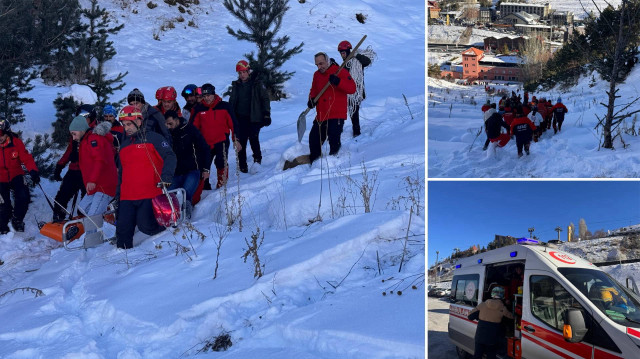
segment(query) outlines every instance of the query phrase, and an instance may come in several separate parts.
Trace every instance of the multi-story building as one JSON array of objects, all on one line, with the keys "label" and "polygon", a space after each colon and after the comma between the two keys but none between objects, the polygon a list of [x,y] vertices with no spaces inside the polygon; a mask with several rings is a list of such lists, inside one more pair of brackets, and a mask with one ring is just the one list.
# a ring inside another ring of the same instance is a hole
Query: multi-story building
[{"label": "multi-story building", "polygon": [[549,14],[551,9],[549,3],[542,5],[537,4],[521,3],[512,3],[504,2],[499,5],[500,17],[504,17],[508,15],[513,13],[524,12],[531,14],[536,14],[541,18],[546,19]]},{"label": "multi-story building", "polygon": [[477,81],[522,81],[522,72],[518,64],[522,62],[518,56],[501,56],[485,55],[484,51],[473,47],[461,52],[462,62],[454,61],[441,66],[441,75],[443,78],[447,76],[456,79],[464,79],[470,82]]},{"label": "multi-story building", "polygon": [[516,25],[517,24],[524,25],[528,25],[539,24],[540,15],[535,14],[531,14],[524,12],[518,12],[516,13],[512,13],[508,15],[501,17],[500,23]]},{"label": "multi-story building", "polygon": [[434,19],[435,19],[439,18],[441,9],[437,1],[430,1],[426,2],[428,3],[429,18]]},{"label": "multi-story building", "polygon": [[573,12],[565,11],[555,11],[550,14],[551,25],[554,26],[569,26],[573,24],[574,17],[574,13]]},{"label": "multi-story building", "polygon": [[500,38],[492,37],[488,37],[484,39],[484,51],[490,51],[497,52],[502,50],[506,47],[510,51],[519,51],[525,42],[525,38],[521,36],[516,37],[514,36],[505,36]]}]

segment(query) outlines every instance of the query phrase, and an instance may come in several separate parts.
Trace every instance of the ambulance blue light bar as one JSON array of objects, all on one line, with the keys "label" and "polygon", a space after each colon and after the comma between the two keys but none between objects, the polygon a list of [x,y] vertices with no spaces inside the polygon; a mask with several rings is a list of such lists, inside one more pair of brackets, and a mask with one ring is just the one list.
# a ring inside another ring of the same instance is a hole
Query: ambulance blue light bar
[{"label": "ambulance blue light bar", "polygon": [[456,269],[461,268],[461,264],[459,264],[455,266]]},{"label": "ambulance blue light bar", "polygon": [[477,263],[480,264],[481,264],[483,260],[482,259],[478,259]]},{"label": "ambulance blue light bar", "polygon": [[538,240],[524,237],[522,238],[517,239],[517,243],[520,244],[540,244],[540,242]]},{"label": "ambulance blue light bar", "polygon": [[510,257],[516,257],[517,255],[517,251],[514,251],[510,253]]}]

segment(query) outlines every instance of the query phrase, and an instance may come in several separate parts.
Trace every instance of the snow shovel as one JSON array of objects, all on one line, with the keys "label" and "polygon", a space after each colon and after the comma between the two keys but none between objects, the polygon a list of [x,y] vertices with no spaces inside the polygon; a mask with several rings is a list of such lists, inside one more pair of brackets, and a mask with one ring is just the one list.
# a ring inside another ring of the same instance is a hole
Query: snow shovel
[{"label": "snow shovel", "polygon": [[[306,115],[311,109],[307,107],[300,115],[297,122],[298,142],[301,142],[302,139],[306,130]],[[348,56],[343,62],[336,73],[336,75],[343,69],[346,64],[355,54],[357,50],[362,43],[366,39],[367,35],[364,35],[358,43],[353,49]],[[316,103],[325,91],[326,91],[330,84],[328,81],[319,93],[313,100],[314,103]]]}]

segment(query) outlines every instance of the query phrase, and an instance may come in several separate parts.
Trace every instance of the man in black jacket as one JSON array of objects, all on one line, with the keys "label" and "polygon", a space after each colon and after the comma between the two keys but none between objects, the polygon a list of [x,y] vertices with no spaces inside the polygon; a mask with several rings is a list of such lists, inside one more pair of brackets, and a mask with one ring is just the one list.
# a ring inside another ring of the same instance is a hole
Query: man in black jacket
[{"label": "man in black jacket", "polygon": [[[364,83],[364,68],[370,65],[372,61],[372,59],[359,51],[345,64],[345,67],[352,77],[356,84],[356,92],[348,95],[348,111],[351,116],[353,131],[353,137],[357,137],[361,134],[361,130],[359,120],[359,111],[361,102],[366,98]],[[352,50],[352,46],[348,41],[344,40],[338,44],[338,50],[343,60],[347,58]],[[372,50],[368,49],[370,56],[373,54]],[[345,125],[343,121],[341,125]]]},{"label": "man in black jacket", "polygon": [[506,142],[505,142],[500,139],[501,131],[501,127],[504,127],[509,134],[510,129],[509,125],[504,121],[502,117],[499,113],[495,111],[496,107],[496,103],[492,103],[489,110],[485,114],[491,113],[485,121],[485,130],[487,137],[483,150],[487,149],[490,142],[501,141],[502,145],[499,144],[500,147],[504,146],[508,141],[509,136],[506,134]]},{"label": "man in black jacket", "polygon": [[237,136],[242,148],[238,151],[239,169],[242,173],[247,173],[248,169],[246,152],[247,142],[249,142],[253,153],[254,162],[260,164],[262,159],[261,150],[259,140],[259,134],[261,127],[271,125],[270,108],[270,102],[269,97],[261,81],[257,78],[256,73],[250,71],[248,61],[242,60],[236,64],[236,70],[239,79],[232,82],[229,103],[233,110],[238,123]]},{"label": "man in black jacket", "polygon": [[196,128],[185,119],[181,117],[174,111],[169,110],[165,112],[166,124],[173,138],[172,147],[177,159],[177,164],[170,189],[185,188],[187,201],[186,212],[187,218],[191,217],[192,204],[191,203],[193,195],[197,188],[200,180],[209,178],[211,160],[209,151],[211,151],[206,141],[198,129]]}]

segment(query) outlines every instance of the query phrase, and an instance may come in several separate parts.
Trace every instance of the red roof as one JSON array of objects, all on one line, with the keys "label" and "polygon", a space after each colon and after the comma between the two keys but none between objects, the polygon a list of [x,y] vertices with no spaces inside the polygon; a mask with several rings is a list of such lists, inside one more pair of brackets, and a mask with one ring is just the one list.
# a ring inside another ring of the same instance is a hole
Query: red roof
[{"label": "red roof", "polygon": [[462,52],[462,55],[478,56],[482,56],[484,53],[485,52],[481,50],[473,47]]}]

